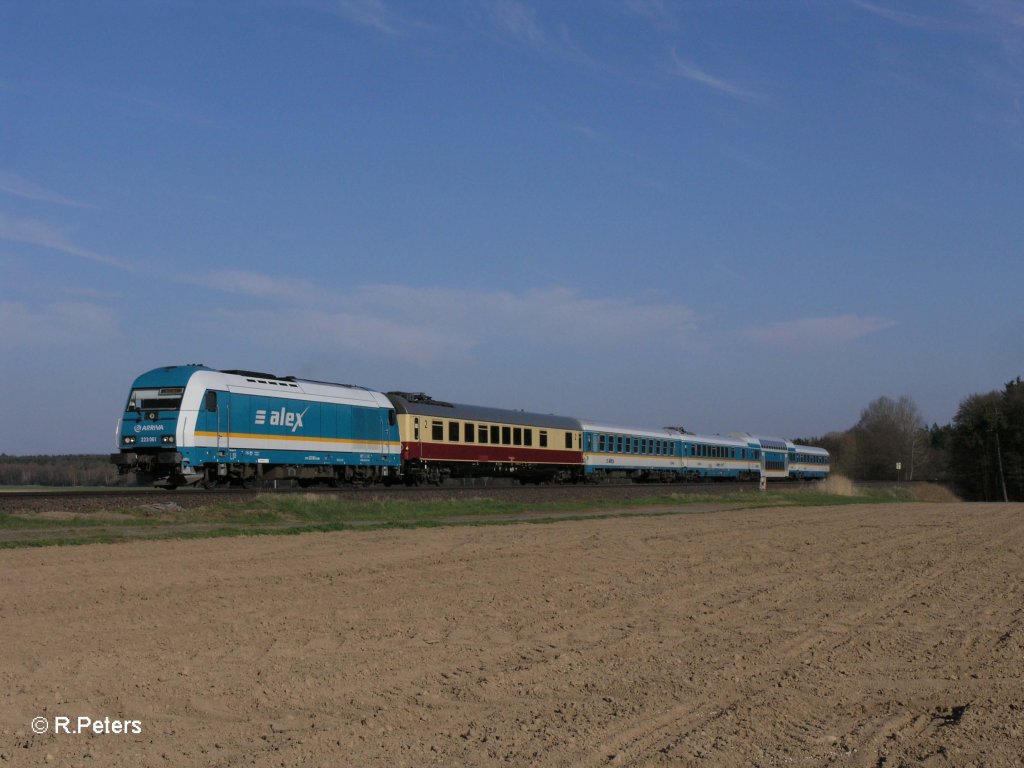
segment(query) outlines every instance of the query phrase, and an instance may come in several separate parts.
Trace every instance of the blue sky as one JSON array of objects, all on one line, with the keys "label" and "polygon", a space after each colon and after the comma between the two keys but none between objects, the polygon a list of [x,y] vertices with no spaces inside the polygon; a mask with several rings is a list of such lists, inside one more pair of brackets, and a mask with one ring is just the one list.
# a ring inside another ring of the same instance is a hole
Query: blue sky
[{"label": "blue sky", "polygon": [[0,453],[113,451],[113,430],[133,376],[159,365],[194,362],[431,393],[439,398],[653,426],[805,436],[851,427],[868,401],[911,394],[928,422],[948,423],[963,396],[1000,387],[1024,369],[1024,4],[1016,0],[804,0],[756,1],[323,0],[23,2],[0,2]]}]

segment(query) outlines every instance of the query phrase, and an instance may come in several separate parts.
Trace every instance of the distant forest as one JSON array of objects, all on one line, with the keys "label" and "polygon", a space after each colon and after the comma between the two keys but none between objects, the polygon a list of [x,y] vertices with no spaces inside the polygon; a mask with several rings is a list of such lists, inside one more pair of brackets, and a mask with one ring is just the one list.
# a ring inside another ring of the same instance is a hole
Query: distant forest
[{"label": "distant forest", "polygon": [[117,467],[109,462],[109,454],[95,455],[15,456],[0,453],[0,485],[88,486],[108,486],[134,484],[134,479],[127,477],[119,477]]},{"label": "distant forest", "polygon": [[[964,398],[951,424],[926,426],[913,399],[906,395],[896,400],[883,396],[868,404],[856,425],[845,431],[812,438],[796,438],[794,442],[821,446],[831,451],[832,471],[858,481],[904,481],[927,480],[948,486],[964,499],[984,501],[1024,501],[1024,383],[1019,376],[999,390]],[[119,476],[107,455],[13,456],[0,453],[0,485],[105,486],[134,484],[131,477]]]},{"label": "distant forest", "polygon": [[796,440],[826,448],[831,454],[832,471],[859,481],[927,480],[948,486],[964,499],[979,501],[1024,501],[1024,382],[1018,376],[1000,391],[971,395],[962,401],[951,424],[926,426],[914,401],[908,395],[895,400],[883,396],[869,404],[862,412],[859,422],[847,431],[831,433],[823,437]]}]

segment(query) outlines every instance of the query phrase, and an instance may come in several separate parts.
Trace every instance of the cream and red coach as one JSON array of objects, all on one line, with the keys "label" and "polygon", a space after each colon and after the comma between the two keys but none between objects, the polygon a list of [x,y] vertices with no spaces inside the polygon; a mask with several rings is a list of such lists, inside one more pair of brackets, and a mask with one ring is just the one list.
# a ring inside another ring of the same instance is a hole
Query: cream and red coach
[{"label": "cream and red coach", "polygon": [[427,482],[438,483],[449,477],[507,477],[525,482],[574,482],[582,478],[583,462],[581,423],[576,419],[554,415],[442,402],[420,393],[388,392],[387,396],[395,407],[402,444],[402,475],[407,484]]}]

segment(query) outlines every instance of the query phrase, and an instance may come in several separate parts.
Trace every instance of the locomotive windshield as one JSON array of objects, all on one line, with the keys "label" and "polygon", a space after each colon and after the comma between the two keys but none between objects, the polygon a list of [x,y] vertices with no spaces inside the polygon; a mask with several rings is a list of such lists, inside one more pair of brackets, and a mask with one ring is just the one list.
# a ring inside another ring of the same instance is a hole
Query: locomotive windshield
[{"label": "locomotive windshield", "polygon": [[155,410],[179,410],[184,390],[184,387],[170,387],[168,388],[155,388],[137,389],[132,391],[126,409],[130,411]]}]

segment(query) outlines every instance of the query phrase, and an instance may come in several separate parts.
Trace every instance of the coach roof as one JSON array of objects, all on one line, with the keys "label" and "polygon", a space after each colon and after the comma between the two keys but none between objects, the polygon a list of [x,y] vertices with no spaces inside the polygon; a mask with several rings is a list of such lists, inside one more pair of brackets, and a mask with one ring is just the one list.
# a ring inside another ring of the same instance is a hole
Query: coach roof
[{"label": "coach roof", "polygon": [[394,405],[398,413],[435,418],[517,425],[579,431],[582,427],[577,419],[555,415],[453,403],[436,400],[422,393],[388,392],[387,396]]}]

